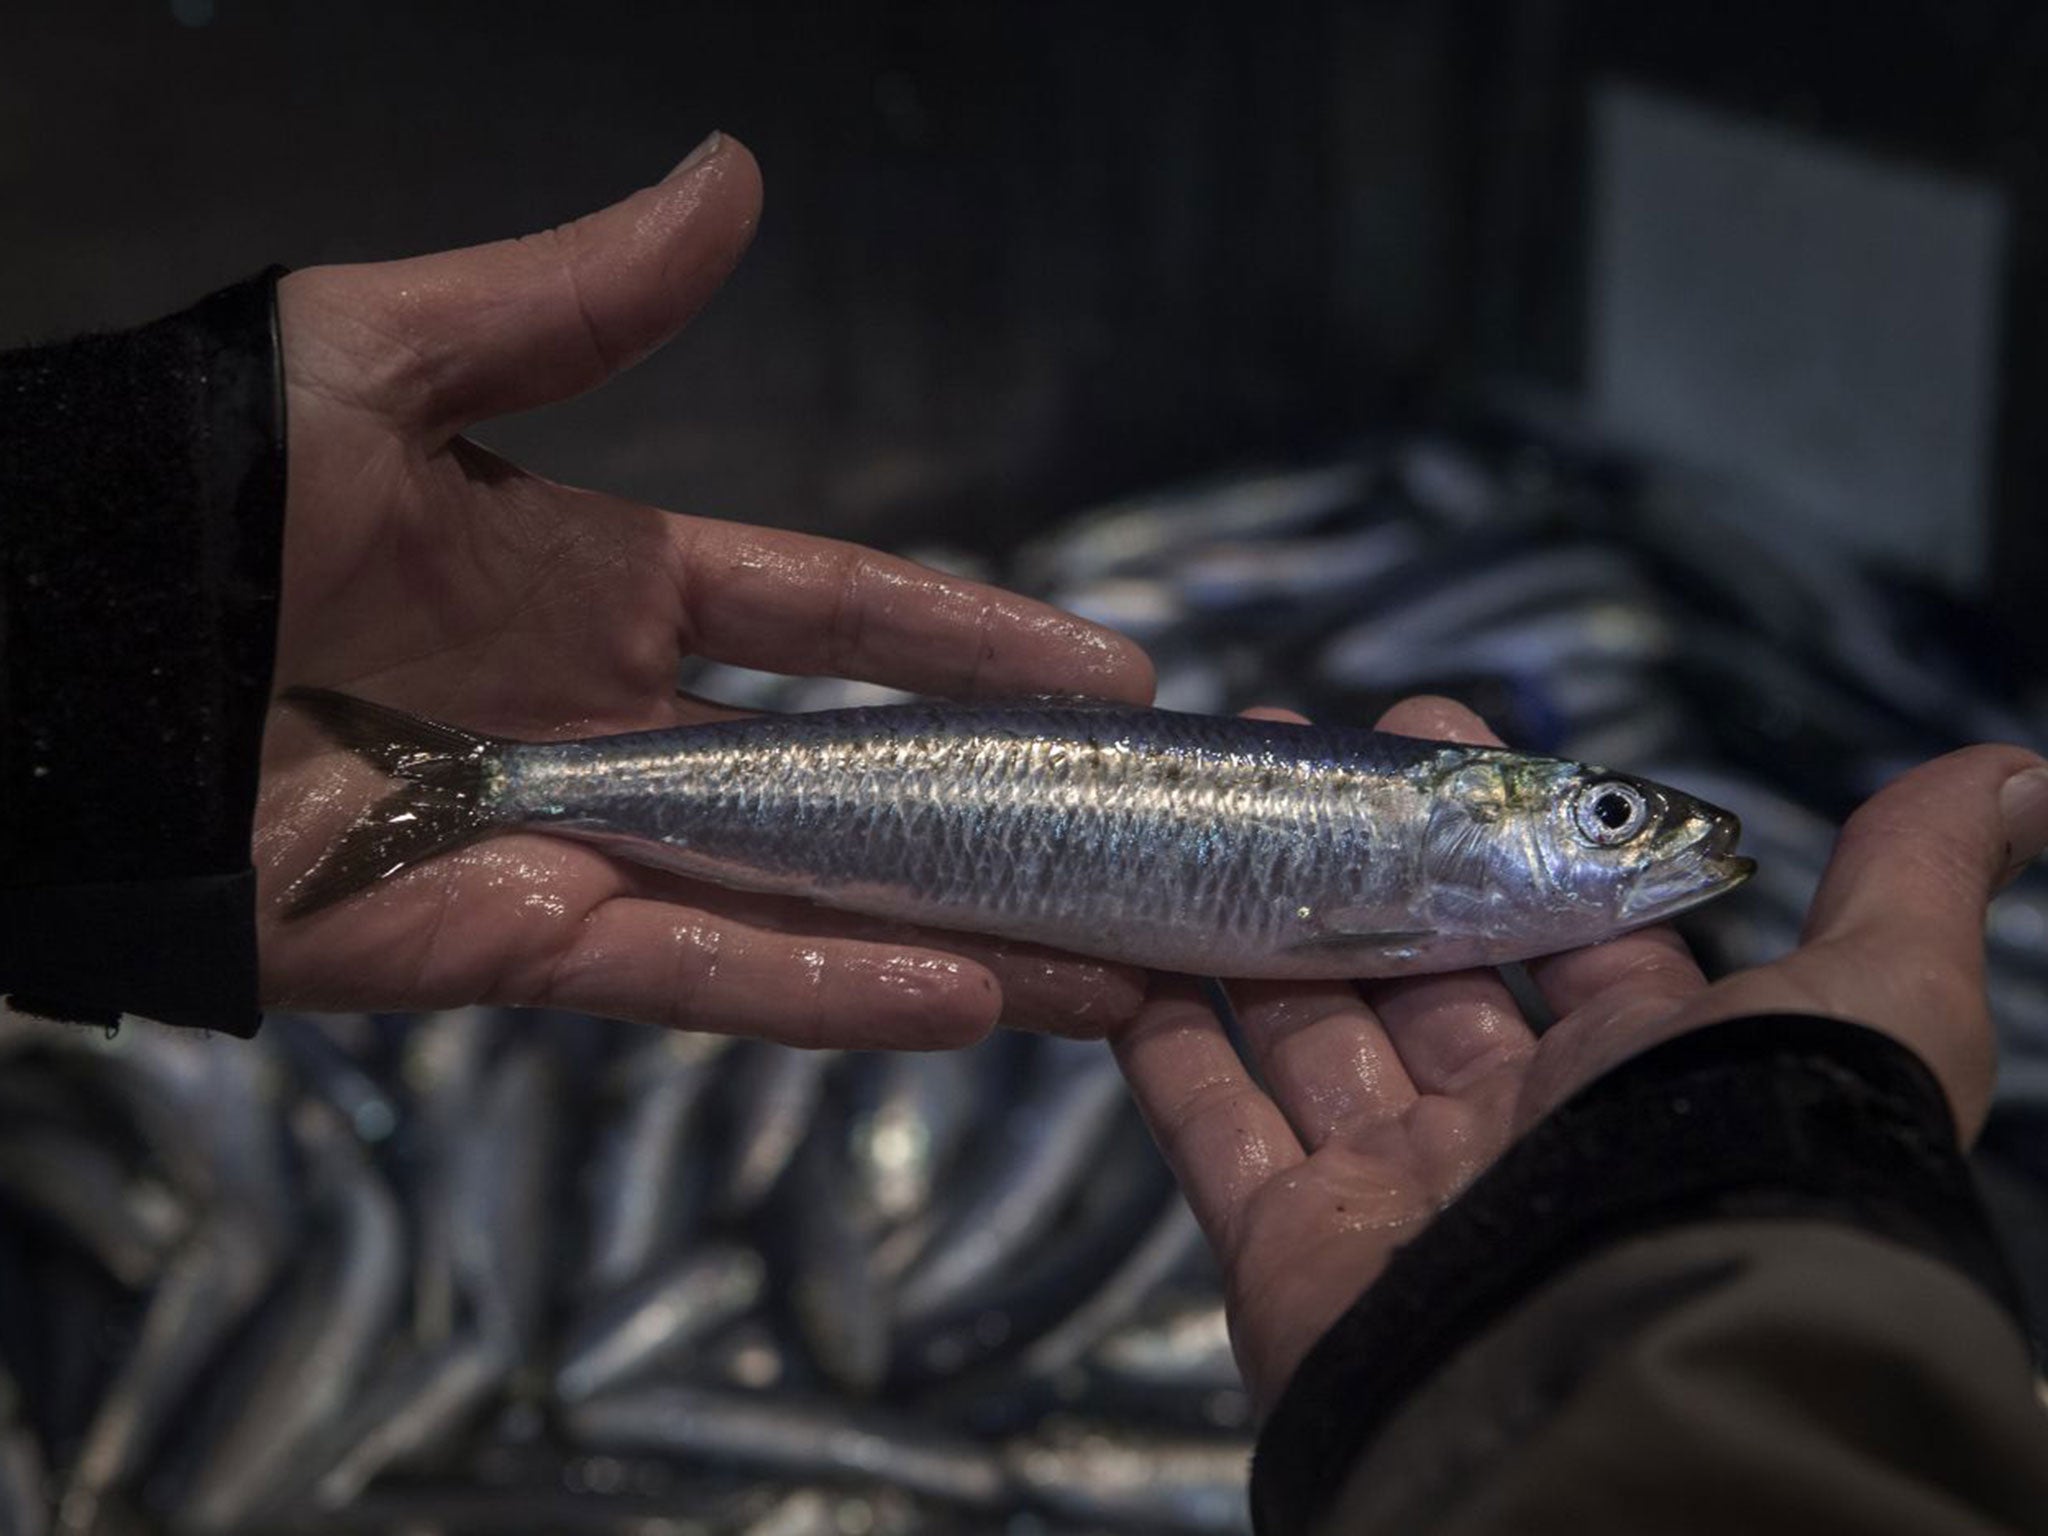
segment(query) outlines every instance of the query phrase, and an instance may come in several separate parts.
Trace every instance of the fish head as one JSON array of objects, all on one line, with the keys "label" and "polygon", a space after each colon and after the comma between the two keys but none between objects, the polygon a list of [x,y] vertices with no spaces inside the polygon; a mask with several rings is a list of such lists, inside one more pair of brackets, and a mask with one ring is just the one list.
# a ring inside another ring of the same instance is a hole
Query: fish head
[{"label": "fish head", "polygon": [[1676,789],[1634,775],[1575,763],[1549,762],[1529,766],[1523,795],[1550,885],[1575,905],[1598,913],[1614,932],[1660,921],[1735,889],[1755,871],[1754,861],[1734,853],[1742,831],[1736,815]]},{"label": "fish head", "polygon": [[1464,755],[1438,785],[1427,863],[1440,929],[1488,943],[1498,956],[1551,952],[1594,942],[1671,916],[1736,888],[1755,870],[1753,861],[1734,854],[1741,827],[1735,815],[1675,789],[1637,776],[1565,761],[1482,750]]}]

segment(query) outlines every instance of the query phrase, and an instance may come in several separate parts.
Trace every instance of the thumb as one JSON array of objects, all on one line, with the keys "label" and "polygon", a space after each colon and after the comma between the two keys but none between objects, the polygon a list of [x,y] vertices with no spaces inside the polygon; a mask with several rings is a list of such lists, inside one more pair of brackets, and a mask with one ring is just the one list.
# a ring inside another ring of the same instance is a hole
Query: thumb
[{"label": "thumb", "polygon": [[1955,752],[1914,769],[1875,794],[1845,825],[1810,909],[1801,947],[1782,962],[1732,979],[1707,995],[1723,1014],[1738,1004],[1799,1008],[1851,1019],[1880,1029],[1915,1051],[1943,1084],[1967,1144],[1988,1110],[1996,1047],[1985,1000],[1985,910],[1997,888],[2048,843],[2048,769],[2036,754],[2011,746],[1978,746]]},{"label": "thumb", "polygon": [[1803,943],[1857,943],[1889,970],[1903,971],[1941,961],[1982,969],[1984,908],[1993,893],[2048,842],[2048,769],[2036,754],[2017,747],[1980,746],[1951,753],[1903,774],[1862,806],[1845,825],[1809,911]]},{"label": "thumb", "polygon": [[480,420],[563,400],[595,386],[649,354],[681,329],[710,298],[743,254],[757,225],[761,196],[758,167],[738,140],[715,132],[659,182],[578,220],[532,235],[407,260],[314,270],[299,276],[321,279],[317,305],[361,340],[351,361],[368,371],[360,395],[424,434],[445,439]]}]

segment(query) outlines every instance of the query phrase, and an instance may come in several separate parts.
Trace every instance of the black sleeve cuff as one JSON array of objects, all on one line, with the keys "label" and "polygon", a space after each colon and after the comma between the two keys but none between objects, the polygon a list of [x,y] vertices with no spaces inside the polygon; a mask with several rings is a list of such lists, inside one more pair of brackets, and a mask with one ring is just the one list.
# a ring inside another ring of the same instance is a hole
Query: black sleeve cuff
[{"label": "black sleeve cuff", "polygon": [[1395,1253],[1385,1272],[1311,1350],[1261,1431],[1251,1480],[1254,1523],[1260,1533],[1307,1531],[1320,1518],[1351,1465],[1416,1387],[1526,1295],[1582,1258],[1627,1238],[1695,1221],[1781,1217],[1845,1222],[1960,1268],[2018,1317],[2021,1299],[1975,1195],[1941,1088],[1918,1058],[1877,1031],[1829,1019],[1781,1016],[1739,1020],[1684,1035],[1625,1063],[1584,1090],[1529,1132],[1413,1242]]},{"label": "black sleeve cuff", "polygon": [[143,328],[0,355],[0,988],[23,1010],[80,1021],[111,1020],[123,1012],[248,1036],[259,1022],[250,840],[275,641],[285,490],[285,423],[275,312],[276,268]]}]

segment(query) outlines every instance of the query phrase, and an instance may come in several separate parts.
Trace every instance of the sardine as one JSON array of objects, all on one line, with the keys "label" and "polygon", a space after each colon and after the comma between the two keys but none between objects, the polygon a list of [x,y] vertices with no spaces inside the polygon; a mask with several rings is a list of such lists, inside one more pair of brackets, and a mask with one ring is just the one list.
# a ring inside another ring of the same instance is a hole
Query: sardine
[{"label": "sardine", "polygon": [[925,1321],[957,1307],[978,1288],[1017,1263],[1050,1228],[1097,1157],[1128,1099],[1108,1051],[1098,1042],[1050,1039],[1040,1043],[1033,1077],[1008,1108],[959,1198],[944,1214],[937,1232],[904,1276],[896,1301],[899,1322]]},{"label": "sardine", "polygon": [[393,1364],[359,1399],[353,1411],[318,1450],[313,1498],[319,1506],[333,1510],[349,1503],[386,1467],[401,1463],[445,1439],[477,1413],[517,1361],[508,1338],[486,1331],[454,1340],[436,1350],[416,1353]]},{"label": "sardine", "polygon": [[65,1532],[106,1532],[108,1503],[140,1474],[189,1393],[267,1291],[290,1244],[301,1206],[289,1171],[279,1113],[289,1077],[265,1049],[227,1046],[180,1031],[137,1023],[113,1042],[86,1047],[100,1075],[149,1142],[153,1154],[199,1213],[195,1230],[172,1257],[154,1288],[131,1349],[108,1387],[70,1472],[60,1507]]},{"label": "sardine", "polygon": [[984,933],[1158,969],[1239,977],[1381,976],[1495,964],[1586,944],[1689,908],[1740,883],[1752,866],[1731,853],[1739,826],[1726,813],[1642,779],[1557,760],[1355,730],[1098,705],[919,705],[736,720],[548,745],[490,739],[329,692],[297,689],[289,696],[344,742],[404,781],[295,885],[289,910],[311,912],[449,848],[516,827],[580,839],[632,859],[737,887],[799,897],[871,916]]},{"label": "sardine", "polygon": [[1040,1240],[1013,1254],[1005,1267],[982,1276],[973,1289],[956,1292],[946,1306],[899,1319],[891,1381],[902,1389],[921,1388],[945,1418],[983,1433],[1015,1430],[1071,1384],[1066,1378],[1033,1378],[1019,1354],[1104,1288],[1173,1193],[1171,1176],[1158,1158],[1145,1127],[1128,1105],[1113,1135],[1100,1145],[1054,1210],[1058,1219]]},{"label": "sardine", "polygon": [[573,1443],[592,1450],[662,1451],[722,1466],[736,1466],[785,1476],[878,1478],[936,1498],[973,1507],[990,1507],[1001,1502],[1009,1484],[993,1452],[973,1441],[951,1437],[927,1425],[892,1422],[887,1416],[832,1403],[677,1384],[624,1390],[565,1408],[562,1424]]},{"label": "sardine", "polygon": [[49,1525],[43,1454],[35,1436],[21,1414],[19,1394],[11,1376],[0,1366],[0,1536],[43,1536]]},{"label": "sardine", "polygon": [[1594,544],[1537,547],[1473,566],[1469,554],[1452,557],[1449,579],[1421,585],[1419,594],[1388,606],[1329,638],[1322,647],[1317,669],[1335,682],[1377,687],[1387,678],[1413,675],[1414,658],[1464,643],[1471,635],[1565,605],[1641,601],[1648,591],[1638,563],[1617,547]]},{"label": "sardine", "polygon": [[154,1283],[186,1225],[188,1214],[160,1185],[134,1178],[108,1146],[85,1132],[60,1125],[21,1124],[0,1132],[0,1199],[37,1214],[68,1235],[124,1286],[138,1290]]},{"label": "sardine", "polygon": [[731,1042],[728,1037],[661,1031],[619,1062],[617,1089],[631,1097],[602,1118],[597,1151],[583,1186],[590,1217],[581,1290],[600,1297],[641,1279],[682,1236],[707,1190],[707,1168],[687,1150],[692,1134],[703,1117],[703,1107],[719,1055]]},{"label": "sardine", "polygon": [[1161,558],[1219,538],[1242,539],[1304,532],[1363,500],[1380,474],[1377,464],[1342,462],[1314,468],[1244,476],[1130,498],[1081,514],[1054,539],[1025,550],[1018,560],[1019,574],[1030,588],[1085,581],[1142,569]]},{"label": "sardine", "polygon": [[508,1052],[487,1081],[477,1108],[478,1120],[462,1144],[452,1183],[451,1240],[455,1275],[484,1330],[510,1341],[522,1355],[538,1347],[550,1276],[551,1216],[556,1206],[554,1150],[562,1113],[560,1084],[554,1062],[544,1047],[523,1041]]},{"label": "sardine", "polygon": [[263,1336],[245,1339],[249,1376],[234,1396],[232,1417],[205,1454],[186,1494],[179,1525],[195,1534],[232,1530],[277,1492],[299,1453],[342,1415],[398,1318],[406,1275],[401,1217],[387,1184],[365,1158],[357,1140],[323,1103],[302,1101],[296,1119],[321,1192],[333,1215],[332,1248],[310,1254]]},{"label": "sardine", "polygon": [[335,1107],[359,1138],[372,1145],[389,1137],[398,1125],[398,1111],[390,1096],[342,1048],[318,1020],[306,1015],[280,1012],[266,1015],[265,1025],[271,1045],[281,1048],[294,1070],[311,1089]]},{"label": "sardine", "polygon": [[929,1205],[935,1186],[975,1121],[976,1053],[969,1051],[864,1053],[851,1059],[852,1119],[849,1150],[861,1199],[869,1203],[885,1223],[902,1222]]},{"label": "sardine", "polygon": [[716,1214],[729,1218],[748,1213],[765,1198],[785,1173],[809,1131],[837,1052],[804,1050],[765,1042],[748,1041],[738,1044],[724,1059],[730,1064],[718,1087],[726,1114],[722,1131],[729,1150],[713,1205]]},{"label": "sardine", "polygon": [[554,1377],[555,1396],[563,1402],[579,1401],[605,1391],[727,1323],[754,1306],[761,1294],[765,1267],[754,1249],[716,1242],[697,1249],[579,1317],[562,1347],[563,1360]]},{"label": "sardine", "polygon": [[1246,1482],[1251,1447],[1246,1443],[1214,1440],[1173,1440],[1134,1435],[1115,1427],[1070,1425],[1009,1445],[1004,1460],[1011,1473],[1037,1502],[1072,1517],[1125,1523],[1149,1529],[1225,1535],[1250,1530]]},{"label": "sardine", "polygon": [[715,1475],[679,1475],[666,1465],[608,1457],[557,1458],[532,1454],[523,1456],[518,1480],[453,1476],[376,1485],[341,1509],[295,1511],[291,1517],[266,1520],[259,1528],[264,1536],[532,1536],[735,1536],[777,1503],[781,1491]]},{"label": "sardine", "polygon": [[1556,609],[1529,614],[1444,640],[1420,644],[1393,625],[1381,634],[1378,648],[1360,643],[1343,660],[1345,681],[1354,687],[1403,690],[1436,678],[1470,676],[1539,676],[1555,671],[1571,673],[1586,669],[1649,665],[1671,654],[1673,639],[1670,622],[1648,603],[1597,597]]},{"label": "sardine", "polygon": [[1054,1376],[1074,1365],[1093,1348],[1116,1335],[1145,1298],[1204,1251],[1201,1231],[1186,1200],[1176,1192],[1110,1278],[1055,1328],[1036,1340],[1024,1357],[1024,1368],[1033,1375]]},{"label": "sardine", "polygon": [[1189,551],[1171,570],[1171,586],[1199,613],[1221,612],[1279,602],[1302,604],[1354,592],[1418,558],[1428,548],[1423,530],[1411,520],[1392,520],[1333,535],[1277,542],[1219,542]]},{"label": "sardine", "polygon": [[847,1536],[848,1531],[867,1536],[907,1536],[923,1530],[946,1531],[954,1528],[951,1522],[930,1520],[914,1501],[897,1490],[879,1487],[857,1491],[799,1487],[735,1536]]},{"label": "sardine", "polygon": [[1213,1298],[1197,1302],[1183,1302],[1157,1319],[1138,1323],[1105,1339],[1092,1358],[1098,1369],[1133,1380],[1188,1391],[1230,1390],[1243,1385],[1233,1355],[1225,1309],[1221,1301]]},{"label": "sardine", "polygon": [[881,1223],[877,1210],[860,1196],[846,1152],[847,1131],[844,1105],[830,1102],[763,1211],[759,1229],[811,1361],[828,1380],[851,1393],[869,1396],[883,1379],[889,1359],[889,1309],[886,1284],[872,1258]]},{"label": "sardine", "polygon": [[417,1342],[429,1348],[454,1338],[461,1304],[456,1266],[457,1182],[466,1160],[462,1148],[475,1127],[492,1049],[502,1031],[503,1015],[492,1009],[470,1008],[442,1013],[422,1020],[411,1033],[402,1052],[401,1071],[414,1097],[415,1110],[409,1138],[416,1161],[414,1188],[413,1332]]},{"label": "sardine", "polygon": [[1112,577],[1052,592],[1049,599],[1058,607],[1121,633],[1151,649],[1189,620],[1190,609],[1183,593],[1156,577]]},{"label": "sardine", "polygon": [[71,1473],[62,1504],[62,1528],[69,1533],[97,1530],[104,1501],[138,1474],[181,1399],[208,1366],[234,1328],[245,1320],[273,1275],[278,1255],[269,1233],[226,1202],[208,1212],[195,1235],[174,1256],[155,1287],[137,1339],[103,1398]]},{"label": "sardine", "polygon": [[1251,1402],[1234,1359],[1223,1299],[1212,1292],[1201,1298],[1184,1294],[1177,1300],[1154,1299],[1143,1319],[1106,1339],[1087,1361],[1085,1395],[1098,1411],[1121,1421],[1180,1424],[1193,1428],[1243,1430],[1252,1422]]}]

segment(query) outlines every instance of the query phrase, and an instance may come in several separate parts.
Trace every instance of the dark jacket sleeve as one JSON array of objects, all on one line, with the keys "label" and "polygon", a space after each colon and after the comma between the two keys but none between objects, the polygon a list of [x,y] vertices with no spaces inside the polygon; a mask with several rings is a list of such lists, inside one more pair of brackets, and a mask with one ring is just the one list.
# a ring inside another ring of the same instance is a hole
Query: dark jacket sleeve
[{"label": "dark jacket sleeve", "polygon": [[248,1036],[258,1023],[251,828],[275,640],[285,486],[283,407],[272,270],[145,328],[0,354],[0,990],[20,1010],[82,1022],[112,1022],[124,1013]]},{"label": "dark jacket sleeve", "polygon": [[1720,1025],[1651,1050],[1593,1085],[1532,1131],[1410,1246],[1308,1356],[1262,1431],[1252,1484],[1260,1532],[1448,1533],[1829,1531],[1938,1533],[2048,1531],[2048,1434],[2012,1282],[1978,1203],[1938,1085],[1912,1055],[1877,1033],[1831,1020],[1771,1017]]}]

